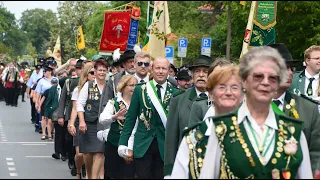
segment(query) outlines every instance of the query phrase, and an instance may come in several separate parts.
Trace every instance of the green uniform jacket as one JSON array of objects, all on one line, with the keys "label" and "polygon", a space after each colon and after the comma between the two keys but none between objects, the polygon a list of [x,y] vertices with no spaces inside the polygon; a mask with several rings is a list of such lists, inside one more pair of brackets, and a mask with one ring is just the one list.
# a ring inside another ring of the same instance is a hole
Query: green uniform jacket
[{"label": "green uniform jacket", "polygon": [[285,97],[283,112],[289,116],[290,110],[286,108],[287,104],[290,104],[291,99],[294,99],[296,104],[296,109],[299,115],[299,120],[303,121],[303,130],[307,140],[309,149],[310,155],[311,164],[313,172],[314,172],[318,161],[320,156],[320,118],[318,108],[318,106],[314,103],[304,98],[294,94],[287,91]]},{"label": "green uniform jacket", "polygon": [[183,137],[183,131],[188,128],[189,120],[192,104],[197,97],[196,91],[195,87],[194,87],[187,90],[183,93],[176,96],[171,100],[170,106],[166,128],[165,154],[164,157],[164,175],[170,175],[172,171],[176,155],[181,141]]},{"label": "green uniform jacket", "polygon": [[206,114],[210,106],[208,104],[208,100],[203,98],[198,98],[192,105],[191,111],[189,119],[188,127],[191,127],[199,122],[202,122],[204,117]]},{"label": "green uniform jacket", "polygon": [[289,89],[289,91],[295,94],[306,94],[305,85],[305,71],[300,71],[302,72],[296,72],[293,77],[293,79],[291,85]]},{"label": "green uniform jacket", "polygon": [[300,137],[302,130],[302,122],[293,118],[275,113],[278,129],[275,133],[275,146],[272,154],[271,158],[264,167],[257,156],[247,134],[243,123],[237,124],[237,115],[238,109],[231,113],[224,115],[212,117],[212,121],[215,125],[215,130],[213,130],[216,134],[219,142],[222,154],[220,163],[224,164],[221,169],[225,170],[220,172],[220,179],[262,179],[272,179],[272,170],[276,169],[279,172],[278,177],[282,179],[284,178],[282,172],[287,163],[286,155],[284,151],[285,140],[291,139],[291,134],[289,130],[289,125],[293,125],[295,129],[293,136],[298,142],[298,150],[291,159],[288,167],[291,173],[291,178],[295,178],[298,169],[302,161],[303,157],[300,142]]},{"label": "green uniform jacket", "polygon": [[[164,159],[165,128],[159,115],[157,111],[151,101],[147,93],[146,83],[143,83],[136,86],[133,93],[128,111],[126,115],[126,120],[119,141],[119,145],[128,146],[128,140],[134,127],[137,117],[139,121],[137,128],[134,139],[134,147],[133,145],[134,158],[139,158],[143,157],[152,142],[154,137],[156,136],[160,153],[162,160]],[[166,91],[163,102],[163,107],[166,112],[169,108],[169,104],[173,94],[180,90],[168,83],[167,86]],[[146,119],[151,127],[148,131],[142,119]]]}]

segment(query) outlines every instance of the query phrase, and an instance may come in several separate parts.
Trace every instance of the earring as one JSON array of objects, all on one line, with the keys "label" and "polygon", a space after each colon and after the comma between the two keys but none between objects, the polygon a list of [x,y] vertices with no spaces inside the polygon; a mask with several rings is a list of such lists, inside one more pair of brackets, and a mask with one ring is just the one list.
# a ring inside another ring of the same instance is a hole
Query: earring
[{"label": "earring", "polygon": [[246,91],[246,89],[244,88],[242,90],[244,94]]}]

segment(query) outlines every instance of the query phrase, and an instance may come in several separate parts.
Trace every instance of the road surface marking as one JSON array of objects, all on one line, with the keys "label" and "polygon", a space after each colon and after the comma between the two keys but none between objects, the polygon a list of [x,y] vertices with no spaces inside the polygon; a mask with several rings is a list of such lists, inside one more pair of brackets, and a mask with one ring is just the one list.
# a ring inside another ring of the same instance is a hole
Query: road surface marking
[{"label": "road surface marking", "polygon": [[16,171],[16,168],[14,167],[8,167],[8,170],[11,171]]},{"label": "road surface marking", "polygon": [[10,173],[10,176],[18,176],[18,174],[16,173]]},{"label": "road surface marking", "polygon": [[14,166],[15,165],[14,162],[7,162],[7,165],[10,166]]},{"label": "road surface marking", "polygon": [[13,161],[13,158],[6,158],[6,161]]},{"label": "road surface marking", "polygon": [[30,146],[37,145],[47,145],[45,144],[21,144],[23,145],[27,145],[25,146],[32,145]]}]

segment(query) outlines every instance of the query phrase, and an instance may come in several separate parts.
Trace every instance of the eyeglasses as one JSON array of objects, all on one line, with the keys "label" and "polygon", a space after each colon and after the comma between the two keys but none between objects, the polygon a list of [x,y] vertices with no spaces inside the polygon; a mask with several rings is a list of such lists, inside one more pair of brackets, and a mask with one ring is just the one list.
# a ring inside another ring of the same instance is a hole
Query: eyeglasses
[{"label": "eyeglasses", "polygon": [[[265,75],[260,73],[253,73],[248,75],[252,75],[254,81],[261,83],[262,81],[265,77]],[[275,75],[271,75],[267,77],[270,84],[274,84],[278,82],[279,82],[279,76]]]},{"label": "eyeglasses", "polygon": [[225,85],[217,85],[216,88],[218,91],[226,93],[224,92],[228,92],[227,91],[229,88],[232,93],[239,92],[241,89],[241,87],[236,85],[229,86]]},{"label": "eyeglasses", "polygon": [[94,71],[90,71],[89,74],[94,75],[95,75],[95,72]]},{"label": "eyeglasses", "polygon": [[318,61],[320,60],[320,57],[316,57],[314,58],[308,58],[311,59]]},{"label": "eyeglasses", "polygon": [[142,66],[144,64],[145,67],[149,67],[150,63],[148,62],[137,62],[138,67],[139,66]]}]

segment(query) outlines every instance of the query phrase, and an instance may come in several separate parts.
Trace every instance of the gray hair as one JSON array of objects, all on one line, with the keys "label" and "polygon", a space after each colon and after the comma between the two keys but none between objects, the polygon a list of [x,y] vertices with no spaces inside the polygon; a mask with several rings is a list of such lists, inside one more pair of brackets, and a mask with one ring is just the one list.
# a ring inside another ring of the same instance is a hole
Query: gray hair
[{"label": "gray hair", "polygon": [[245,54],[241,57],[239,67],[240,68],[239,73],[240,77],[242,80],[246,80],[252,68],[261,61],[260,59],[264,57],[267,58],[271,58],[271,60],[277,64],[279,68],[277,71],[279,78],[280,84],[287,82],[288,78],[288,74],[286,65],[285,61],[277,50],[273,48],[266,46],[261,46],[259,47],[255,47],[251,49]]},{"label": "gray hair", "polygon": [[137,62],[137,58],[148,58],[149,59],[149,63],[150,62],[151,57],[149,53],[144,51],[139,51],[141,52],[137,52],[134,57],[134,62]]}]

